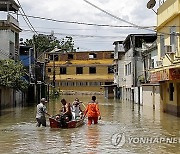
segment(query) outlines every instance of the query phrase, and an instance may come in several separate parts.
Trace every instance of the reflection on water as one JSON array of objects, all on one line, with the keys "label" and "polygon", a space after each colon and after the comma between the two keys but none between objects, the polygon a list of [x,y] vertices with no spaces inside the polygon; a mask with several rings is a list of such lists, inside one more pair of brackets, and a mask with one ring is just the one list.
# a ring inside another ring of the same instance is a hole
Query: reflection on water
[{"label": "reflection on water", "polygon": [[[0,117],[0,153],[74,153],[86,153],[90,154],[101,153],[143,153],[179,153],[180,149],[179,144],[153,143],[149,144],[135,143],[128,143],[128,139],[134,137],[134,138],[143,137],[180,137],[179,131],[180,129],[180,118],[175,117],[161,112],[155,111],[149,108],[136,105],[130,102],[122,102],[118,100],[106,99],[102,96],[97,96],[102,117],[98,125],[87,126],[86,124],[78,128],[70,129],[52,129],[48,127],[44,128],[43,127],[39,128],[35,127],[36,123],[35,117],[36,111],[36,106],[15,108],[3,110]],[[111,142],[114,133],[124,133],[127,142],[122,146],[114,146]],[[60,99],[58,100],[51,101],[47,106],[49,113],[56,115],[61,107]],[[86,105],[89,100],[90,100],[91,96],[79,96],[80,100]],[[76,96],[62,96],[69,102],[73,102]]]}]

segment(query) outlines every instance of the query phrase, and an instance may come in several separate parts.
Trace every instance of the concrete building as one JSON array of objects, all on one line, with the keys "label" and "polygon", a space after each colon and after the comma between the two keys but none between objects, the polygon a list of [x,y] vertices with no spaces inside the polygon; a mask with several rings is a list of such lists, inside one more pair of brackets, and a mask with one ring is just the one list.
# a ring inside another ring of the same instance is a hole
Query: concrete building
[{"label": "concrete building", "polygon": [[123,79],[125,83],[124,84],[123,91],[125,99],[132,101],[139,104],[142,104],[142,88],[141,84],[144,83],[144,72],[142,56],[142,52],[148,48],[144,45],[144,43],[148,44],[152,44],[156,39],[156,34],[131,34],[127,36],[123,43],[123,45],[125,50],[124,63],[124,77]]},{"label": "concrete building", "polygon": [[160,5],[157,11],[157,29],[156,27],[158,37],[157,41],[158,47],[158,58],[159,64],[160,64],[158,68],[153,70],[151,74],[151,83],[158,82],[160,83],[160,92],[161,104],[164,112],[172,114],[178,116],[180,116],[180,97],[179,93],[180,89],[180,40],[179,36],[180,32],[180,1],[178,0],[166,0],[165,2]]},{"label": "concrete building", "polygon": [[[4,60],[9,59],[18,60],[19,58],[19,32],[21,32],[21,28],[19,26],[18,17],[18,13],[19,7],[17,3],[13,0],[1,0],[0,3],[0,18],[1,16],[0,23],[0,60]],[[13,107],[17,105],[26,99],[24,93],[20,92],[8,87],[2,86],[0,86],[0,109],[2,109],[8,107]]]},{"label": "concrete building", "polygon": [[89,52],[70,52],[66,53],[58,52],[52,52],[46,53],[46,58],[50,58],[50,62],[46,65],[46,73],[49,77],[50,79],[50,83],[57,88],[63,91],[83,91],[100,92],[100,93],[104,92],[104,87],[101,85],[111,85],[113,82],[113,73],[114,75],[113,64],[114,55],[113,51],[91,51]]},{"label": "concrete building", "polygon": [[18,17],[18,15],[13,15],[9,13],[12,12],[18,14],[19,7],[15,1],[13,0],[1,0],[0,3],[0,16],[5,18],[1,18],[0,21],[0,59],[7,59],[12,58],[10,59],[18,60],[19,48],[19,33],[21,30],[19,26]]},{"label": "concrete building", "polygon": [[158,59],[157,43],[156,39],[152,44],[143,44],[148,48],[142,52],[143,61],[144,65],[144,84],[142,84],[142,96],[143,94],[142,100],[143,105],[148,106],[154,109],[159,110],[160,110],[160,84],[158,82],[154,83],[150,83],[151,74],[150,73],[151,70],[157,68],[159,64]]},{"label": "concrete building", "polygon": [[124,72],[125,68],[124,62],[125,58],[125,51],[123,45],[123,41],[116,41],[112,44],[115,45],[114,54],[114,84],[116,85],[115,88],[115,97],[120,99],[124,99],[124,90],[123,92],[125,85],[125,73],[124,75],[125,71]]}]

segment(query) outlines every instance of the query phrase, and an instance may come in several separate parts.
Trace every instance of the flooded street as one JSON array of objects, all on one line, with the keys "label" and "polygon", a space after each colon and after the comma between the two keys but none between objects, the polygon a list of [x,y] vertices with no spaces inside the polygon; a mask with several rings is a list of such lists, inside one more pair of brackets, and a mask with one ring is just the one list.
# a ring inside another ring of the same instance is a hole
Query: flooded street
[{"label": "flooded street", "polygon": [[[51,153],[85,153],[89,154],[102,153],[115,153],[113,154],[122,153],[155,153],[157,154],[164,153],[162,154],[179,153],[180,149],[180,118],[156,111],[146,107],[135,105],[129,102],[121,102],[118,100],[111,99],[107,100],[102,96],[97,96],[102,117],[98,125],[87,126],[86,124],[80,127],[71,129],[51,129],[49,126],[49,122],[47,117],[48,126],[45,128],[37,128],[35,118],[36,110],[36,106],[28,107],[19,107],[2,111],[0,118],[0,153]],[[61,107],[60,100],[51,101],[46,105],[50,114],[57,114]],[[80,100],[86,104],[92,98],[89,96],[78,96]],[[72,102],[76,96],[63,96],[68,102]],[[153,139],[147,143],[140,143],[139,138]],[[167,138],[169,139],[173,138],[177,139],[177,142],[167,142],[163,140]],[[162,143],[153,140],[157,138],[161,138]],[[121,135],[119,139],[118,135]]]}]

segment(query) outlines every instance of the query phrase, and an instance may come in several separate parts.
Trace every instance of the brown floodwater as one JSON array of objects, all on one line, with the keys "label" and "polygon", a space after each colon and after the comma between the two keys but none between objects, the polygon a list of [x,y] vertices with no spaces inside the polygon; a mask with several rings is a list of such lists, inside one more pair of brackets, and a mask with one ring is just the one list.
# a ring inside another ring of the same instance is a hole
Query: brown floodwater
[{"label": "brown floodwater", "polygon": [[[36,110],[36,106],[26,107],[19,107],[3,110],[0,117],[0,154],[7,153],[13,154],[18,153],[49,153],[53,154],[60,153],[73,153],[71,154],[80,153],[90,154],[109,153],[115,154],[120,153],[124,154],[140,153],[144,154],[149,153],[163,154],[180,153],[180,118],[163,113],[159,111],[153,111],[151,108],[143,106],[139,106],[128,101],[124,102],[112,99],[106,99],[102,96],[97,96],[102,117],[98,125],[87,126],[86,124],[80,127],[71,129],[51,129],[49,126],[49,122],[47,117],[48,126],[44,128],[44,127],[37,128],[35,118]],[[55,100],[51,100],[47,105],[48,110],[50,114],[57,114],[61,106],[60,101],[61,98]],[[78,96],[85,104],[90,100],[90,96]],[[72,102],[77,96],[71,96],[63,96],[67,101]]]}]

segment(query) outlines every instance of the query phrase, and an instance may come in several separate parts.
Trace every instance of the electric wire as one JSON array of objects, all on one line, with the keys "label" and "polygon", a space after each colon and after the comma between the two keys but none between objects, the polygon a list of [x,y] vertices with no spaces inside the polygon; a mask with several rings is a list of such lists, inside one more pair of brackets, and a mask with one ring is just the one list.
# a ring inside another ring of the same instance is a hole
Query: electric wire
[{"label": "electric wire", "polygon": [[[22,7],[19,1],[20,0],[17,0],[18,4],[20,7],[23,13],[23,17],[24,15],[27,20],[29,24],[28,23],[28,27],[30,25],[31,28],[30,29],[34,31],[35,34],[38,34],[34,27],[33,26],[25,13],[25,12]],[[27,24],[26,20],[25,21]],[[21,14],[22,16],[22,13]]]},{"label": "electric wire", "polygon": [[82,0],[84,1],[95,8],[108,15],[116,19],[131,25],[136,28],[140,29],[144,29],[149,31],[156,32],[155,30],[148,29],[146,28],[133,23],[123,19],[108,12],[97,6],[90,2],[86,0]]}]

